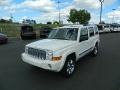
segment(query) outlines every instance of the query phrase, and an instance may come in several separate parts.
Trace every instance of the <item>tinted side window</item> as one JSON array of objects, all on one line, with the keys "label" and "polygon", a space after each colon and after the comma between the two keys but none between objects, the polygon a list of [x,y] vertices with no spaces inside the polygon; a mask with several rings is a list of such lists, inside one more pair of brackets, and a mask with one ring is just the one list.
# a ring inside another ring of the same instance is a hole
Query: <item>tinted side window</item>
[{"label": "tinted side window", "polygon": [[98,33],[98,29],[99,28],[95,27],[95,34],[98,34],[99,32]]},{"label": "tinted side window", "polygon": [[89,27],[89,33],[90,37],[94,36],[94,28],[93,27]]},{"label": "tinted side window", "polygon": [[80,34],[80,41],[83,41],[88,40],[88,29],[86,28],[82,28]]}]

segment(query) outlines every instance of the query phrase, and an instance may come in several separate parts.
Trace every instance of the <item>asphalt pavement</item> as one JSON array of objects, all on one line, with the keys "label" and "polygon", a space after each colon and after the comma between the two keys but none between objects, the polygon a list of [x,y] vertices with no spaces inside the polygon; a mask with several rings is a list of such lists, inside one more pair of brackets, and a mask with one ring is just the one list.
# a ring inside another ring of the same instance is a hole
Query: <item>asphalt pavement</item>
[{"label": "asphalt pavement", "polygon": [[81,59],[80,60],[77,64],[77,69],[75,73],[72,77],[68,78],[65,78],[63,77],[58,73],[53,72],[34,67],[28,64],[23,62],[21,59],[21,53],[24,52],[24,48],[26,44],[32,42],[36,40],[29,40],[23,41],[19,39],[10,39],[8,43],[9,44],[1,45],[0,46],[0,90],[120,90],[120,33],[113,33],[111,34],[104,34],[100,36],[101,40],[99,51],[99,53],[97,57],[92,57],[89,55],[88,55]]}]

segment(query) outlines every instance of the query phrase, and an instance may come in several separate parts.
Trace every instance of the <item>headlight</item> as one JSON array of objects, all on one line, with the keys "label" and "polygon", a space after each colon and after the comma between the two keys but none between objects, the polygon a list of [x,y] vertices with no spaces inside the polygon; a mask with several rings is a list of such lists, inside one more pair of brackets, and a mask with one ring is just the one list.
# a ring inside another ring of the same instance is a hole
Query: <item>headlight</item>
[{"label": "headlight", "polygon": [[53,51],[49,50],[48,49],[46,54],[47,60],[52,60],[53,55]]}]

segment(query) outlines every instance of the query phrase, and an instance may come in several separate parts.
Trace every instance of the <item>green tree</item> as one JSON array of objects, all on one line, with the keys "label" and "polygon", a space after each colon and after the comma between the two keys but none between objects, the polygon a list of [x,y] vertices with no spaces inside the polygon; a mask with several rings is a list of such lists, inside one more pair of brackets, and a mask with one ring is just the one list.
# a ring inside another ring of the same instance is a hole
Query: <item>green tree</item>
[{"label": "green tree", "polygon": [[79,10],[78,13],[78,22],[81,24],[88,24],[89,20],[90,20],[91,16],[89,12],[87,10],[83,9],[84,10]]},{"label": "green tree", "polygon": [[78,15],[78,11],[76,9],[72,9],[71,8],[70,13],[68,17],[69,18],[68,21],[73,23],[77,23],[78,21],[78,17],[77,19]]},{"label": "green tree", "polygon": [[13,23],[13,20],[11,19],[8,20],[9,23]]},{"label": "green tree", "polygon": [[58,21],[54,21],[53,24],[58,25],[60,23]]},{"label": "green tree", "polygon": [[0,19],[0,23],[13,23],[12,19],[7,20],[5,19]]},{"label": "green tree", "polygon": [[49,22],[46,23],[49,25],[51,25],[53,23],[49,21]]},{"label": "green tree", "polygon": [[88,23],[91,18],[91,15],[90,14],[87,10],[83,9],[77,11],[76,9],[71,9],[70,12],[69,19],[67,20],[73,23],[85,24],[89,24]]}]

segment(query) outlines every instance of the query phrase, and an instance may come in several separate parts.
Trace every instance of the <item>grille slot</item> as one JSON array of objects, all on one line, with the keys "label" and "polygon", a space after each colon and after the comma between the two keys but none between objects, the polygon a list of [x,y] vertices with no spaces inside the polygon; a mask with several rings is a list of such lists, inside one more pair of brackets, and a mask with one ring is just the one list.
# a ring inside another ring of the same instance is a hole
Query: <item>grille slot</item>
[{"label": "grille slot", "polygon": [[46,51],[42,50],[40,50],[32,48],[28,48],[28,54],[34,57],[39,58],[42,60],[46,60]]}]

